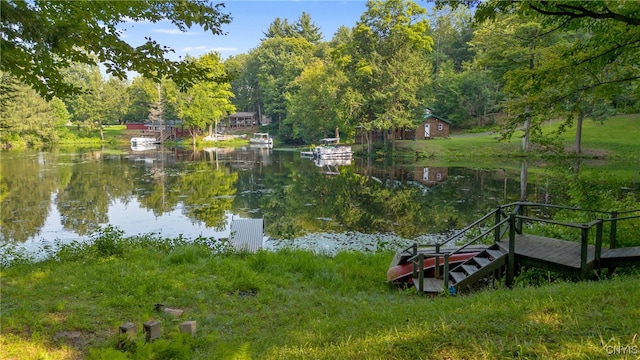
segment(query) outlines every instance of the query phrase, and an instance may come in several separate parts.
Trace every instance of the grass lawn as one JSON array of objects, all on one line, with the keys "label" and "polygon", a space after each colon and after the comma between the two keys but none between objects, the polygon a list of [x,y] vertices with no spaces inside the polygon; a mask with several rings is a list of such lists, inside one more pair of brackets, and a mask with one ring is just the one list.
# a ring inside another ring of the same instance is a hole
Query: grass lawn
[{"label": "grass lawn", "polygon": [[[65,249],[53,260],[32,264],[18,264],[2,269],[2,333],[0,337],[0,358],[7,359],[332,359],[461,359],[560,358],[568,359],[607,358],[610,351],[621,348],[637,352],[626,358],[636,358],[640,339],[639,319],[640,275],[632,270],[600,281],[542,283],[538,286],[526,286],[526,279],[513,289],[495,289],[451,297],[430,298],[417,295],[413,289],[397,289],[385,284],[385,275],[392,253],[342,253],[332,258],[301,251],[260,252],[256,254],[213,253],[203,245],[171,245],[171,240],[111,242],[108,238],[95,245]],[[127,351],[117,350],[118,326],[130,321],[137,325],[138,337]],[[152,319],[161,321],[161,339],[149,344],[145,343],[141,324]],[[187,320],[197,321],[196,338],[180,336],[179,324]],[[156,302],[185,311],[178,317],[154,310]]]},{"label": "grass lawn", "polygon": [[[415,155],[419,158],[427,158],[431,159],[442,158],[450,159],[463,158],[472,158],[474,162],[479,158],[485,157],[494,158],[520,156],[526,155],[520,150],[521,140],[516,132],[510,141],[497,141],[499,134],[487,133],[480,134],[466,134],[454,135],[447,139],[436,139],[425,141],[418,141],[406,140],[397,142],[397,146],[407,153]],[[640,114],[614,116],[602,123],[586,120],[583,125],[582,148],[584,156],[590,156],[637,159],[640,155]],[[560,138],[565,150],[569,154],[573,151],[575,136],[575,128],[571,128],[568,132],[562,134]],[[559,123],[553,122],[543,126],[544,132],[550,132],[558,128]],[[540,155],[540,150],[535,150],[531,155]]]}]

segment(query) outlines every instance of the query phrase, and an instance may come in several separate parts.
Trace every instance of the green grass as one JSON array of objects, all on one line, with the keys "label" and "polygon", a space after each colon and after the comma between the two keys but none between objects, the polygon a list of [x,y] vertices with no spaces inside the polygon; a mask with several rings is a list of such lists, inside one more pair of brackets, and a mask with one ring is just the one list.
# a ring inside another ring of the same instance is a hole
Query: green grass
[{"label": "green grass", "polygon": [[[510,141],[497,141],[499,134],[462,134],[454,135],[448,139],[437,139],[426,141],[398,141],[397,145],[401,154],[417,158],[435,159],[439,158],[450,159],[471,158],[475,161],[484,157],[488,158],[522,156],[536,157],[542,155],[541,149],[536,149],[530,154],[524,154],[520,149],[521,140],[517,131]],[[622,158],[639,159],[640,151],[640,114],[616,116],[601,123],[587,119],[583,125],[582,148],[584,156],[591,157]],[[572,155],[575,136],[575,128],[571,128],[561,136],[560,140],[565,149],[567,155]],[[542,126],[546,134],[558,128],[559,122],[553,122]]]},{"label": "green grass", "polygon": [[64,126],[59,129],[60,139],[59,144],[99,144],[104,142],[111,143],[116,143],[120,141],[122,133],[126,130],[126,125],[108,125],[103,127],[104,141],[100,138],[100,131],[98,128],[89,130],[86,128],[79,128],[76,126]]},{"label": "green grass", "polygon": [[[214,253],[200,242],[193,244],[147,237],[118,240],[118,233],[107,232],[92,245],[68,246],[53,259],[38,263],[17,263],[2,270],[2,333],[0,337],[0,359],[110,359],[119,358],[236,359],[417,359],[606,358],[606,345],[640,346],[638,323],[640,316],[640,275],[636,272],[618,275],[606,280],[575,283],[557,281],[536,287],[523,285],[513,289],[491,289],[460,296],[430,298],[417,295],[413,289],[404,290],[388,286],[383,280],[392,254],[341,253],[333,259],[302,251],[260,252],[256,254]],[[116,350],[118,327],[126,322],[138,324],[139,338],[127,352]],[[152,318],[162,322],[162,340],[149,344],[143,342],[142,324]],[[197,336],[193,339],[180,336],[177,326],[186,319],[197,321]],[[153,310],[155,302],[186,311],[178,318]],[[75,337],[63,336],[74,331]]]}]

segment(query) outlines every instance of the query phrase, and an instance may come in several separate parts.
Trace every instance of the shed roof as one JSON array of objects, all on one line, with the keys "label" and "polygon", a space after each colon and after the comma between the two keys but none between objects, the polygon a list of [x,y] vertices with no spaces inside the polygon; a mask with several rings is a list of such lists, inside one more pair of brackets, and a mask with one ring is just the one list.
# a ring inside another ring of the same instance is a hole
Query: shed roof
[{"label": "shed roof", "polygon": [[438,120],[442,121],[448,124],[452,124],[450,123],[452,122],[442,117],[432,114],[426,114],[423,119],[424,121],[431,119],[429,118],[434,118]]}]

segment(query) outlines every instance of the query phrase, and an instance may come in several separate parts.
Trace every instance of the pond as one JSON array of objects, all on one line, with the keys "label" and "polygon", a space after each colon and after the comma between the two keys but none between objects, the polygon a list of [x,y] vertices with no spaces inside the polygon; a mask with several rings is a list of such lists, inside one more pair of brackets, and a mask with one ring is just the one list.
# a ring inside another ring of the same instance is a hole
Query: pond
[{"label": "pond", "polygon": [[[293,239],[308,234],[353,232],[371,234],[392,234],[411,239],[427,234],[439,234],[463,227],[498,205],[521,200],[545,203],[573,203],[568,176],[577,170],[577,165],[564,163],[554,164],[507,160],[477,167],[448,165],[444,163],[396,164],[359,158],[348,161],[329,161],[322,163],[302,157],[295,151],[253,147],[230,149],[210,148],[198,151],[164,148],[135,151],[127,147],[74,150],[55,149],[37,152],[3,152],[1,158],[1,217],[0,242],[17,244],[29,250],[87,238],[97,229],[110,224],[122,230],[127,236],[152,233],[168,237],[181,236],[188,239],[199,237],[229,238],[229,225],[233,218],[264,218],[265,234],[274,239]],[[596,185],[609,187],[620,193],[638,191],[638,170],[631,165],[591,164],[581,163],[580,171],[600,172],[602,168],[630,167],[624,177],[613,175],[600,177]]]}]

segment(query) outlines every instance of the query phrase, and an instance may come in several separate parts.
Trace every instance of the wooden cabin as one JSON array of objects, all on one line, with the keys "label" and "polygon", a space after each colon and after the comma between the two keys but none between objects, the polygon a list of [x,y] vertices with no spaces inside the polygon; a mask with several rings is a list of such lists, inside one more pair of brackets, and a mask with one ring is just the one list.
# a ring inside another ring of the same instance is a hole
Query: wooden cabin
[{"label": "wooden cabin", "polygon": [[239,112],[231,114],[227,116],[229,128],[250,127],[258,125],[259,120],[258,113],[254,112]]},{"label": "wooden cabin", "polygon": [[424,115],[423,120],[420,124],[415,130],[415,134],[414,138],[417,140],[426,140],[435,138],[439,137],[444,138],[449,137],[450,132],[450,128],[451,122],[444,118],[436,115],[432,113],[431,109],[427,108]]}]

